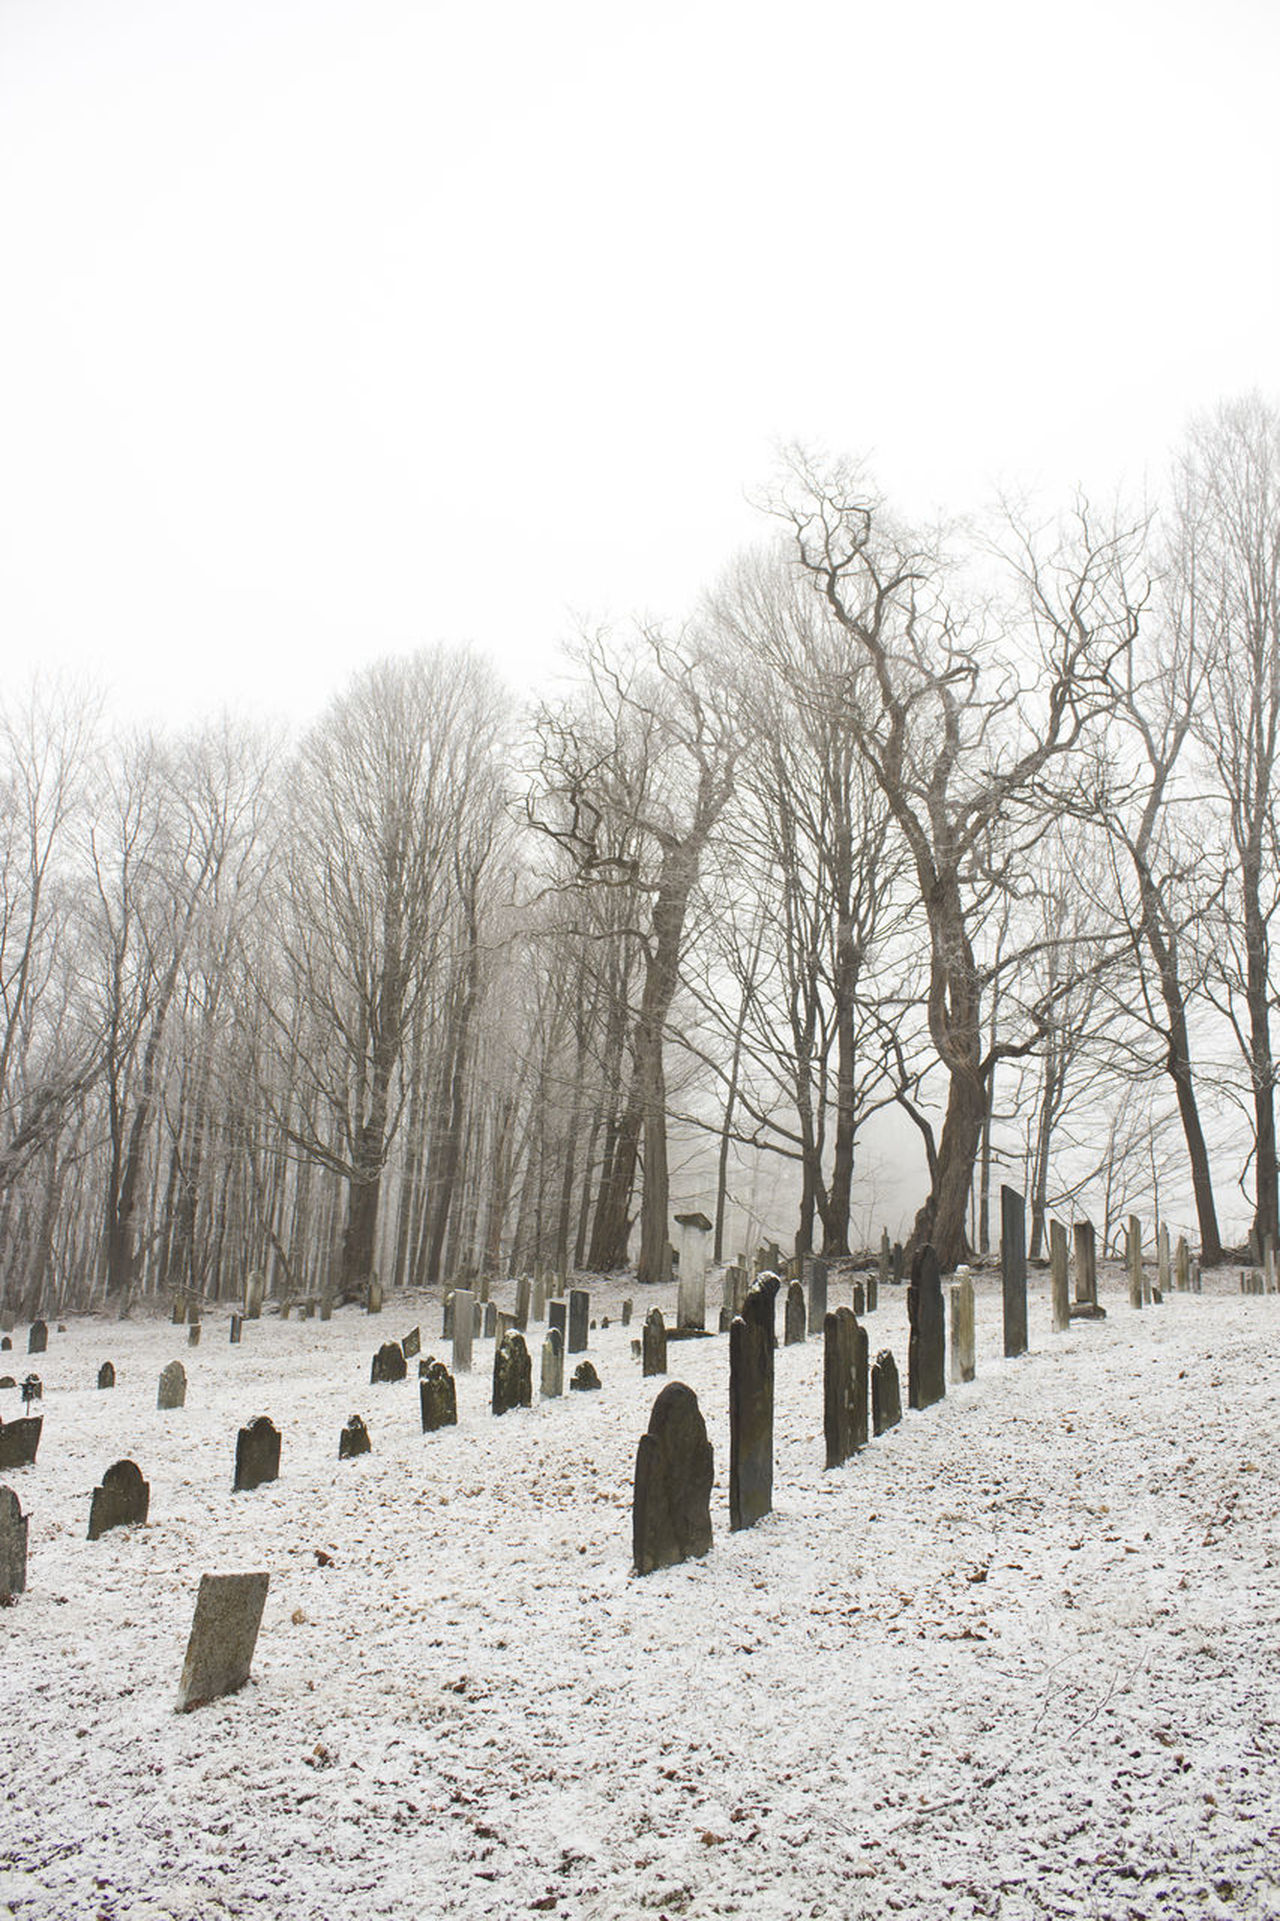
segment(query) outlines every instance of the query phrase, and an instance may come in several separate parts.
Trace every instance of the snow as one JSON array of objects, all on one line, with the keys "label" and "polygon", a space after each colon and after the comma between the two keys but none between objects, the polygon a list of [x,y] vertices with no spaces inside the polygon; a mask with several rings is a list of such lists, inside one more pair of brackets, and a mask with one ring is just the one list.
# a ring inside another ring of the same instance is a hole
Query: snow
[{"label": "snow", "polygon": [[[640,1579],[629,1572],[634,1449],[657,1391],[630,1352],[644,1311],[675,1291],[636,1292],[636,1325],[619,1327],[620,1281],[593,1284],[591,1353],[604,1387],[495,1419],[488,1412],[492,1342],[476,1343],[476,1372],[459,1378],[459,1428],[421,1436],[415,1382],[368,1386],[373,1350],[421,1321],[424,1353],[444,1356],[437,1301],[390,1301],[378,1320],[342,1309],[329,1324],[265,1317],[229,1346],[226,1313],[209,1316],[198,1349],[166,1322],[77,1320],[30,1361],[21,1327],[0,1371],[43,1376],[45,1428],[36,1466],[6,1475],[31,1519],[28,1591],[0,1615],[0,1915],[186,1921],[233,1915],[320,1921],[393,1917],[796,1917],[1280,1916],[1280,1297],[1239,1297],[1234,1273],[1134,1312],[1119,1268],[1102,1274],[1106,1322],[1050,1331],[1046,1277],[1032,1276],[1031,1355],[1002,1359],[998,1275],[978,1275],[978,1376],[829,1474],[823,1467],[821,1338],[777,1352],[775,1512],[752,1531],[728,1533],[727,1340],[671,1343],[669,1374],[696,1389],[717,1455],[711,1555]],[[272,1578],[250,1684],[187,1716],[173,1706],[201,1572],[260,1569]],[[149,1524],[86,1541],[91,1487],[128,1454],[152,1485]],[[263,1411],[283,1430],[281,1480],[248,1494],[231,1494],[236,1429]],[[891,1346],[906,1384],[905,1290],[887,1290],[869,1324],[872,1354]],[[157,1376],[176,1357],[190,1377],[185,1410],[155,1410]],[[337,1435],[351,1411],[367,1418],[374,1453],[340,1464]],[[115,1361],[117,1388],[95,1389],[102,1360]]]}]

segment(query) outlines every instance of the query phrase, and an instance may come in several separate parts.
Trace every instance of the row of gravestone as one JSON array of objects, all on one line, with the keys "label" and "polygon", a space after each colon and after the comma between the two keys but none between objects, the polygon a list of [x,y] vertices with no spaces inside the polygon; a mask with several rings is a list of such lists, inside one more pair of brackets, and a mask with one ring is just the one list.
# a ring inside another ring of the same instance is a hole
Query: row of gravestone
[{"label": "row of gravestone", "polygon": [[[491,1411],[497,1416],[532,1403],[532,1360],[523,1335],[517,1328],[504,1328],[494,1347]],[[423,1431],[456,1423],[456,1383],[443,1364],[433,1359],[419,1363]],[[540,1395],[544,1399],[559,1398],[564,1392],[564,1336],[559,1326],[549,1327],[541,1349]],[[374,1356],[371,1369],[371,1384],[395,1383],[407,1378],[406,1343],[385,1343]],[[579,1363],[570,1381],[570,1391],[588,1391],[600,1389],[600,1379],[589,1360]],[[447,1397],[442,1398],[443,1390],[428,1389],[429,1382],[448,1382]],[[447,1417],[440,1417],[437,1409],[447,1404],[453,1409]]]}]

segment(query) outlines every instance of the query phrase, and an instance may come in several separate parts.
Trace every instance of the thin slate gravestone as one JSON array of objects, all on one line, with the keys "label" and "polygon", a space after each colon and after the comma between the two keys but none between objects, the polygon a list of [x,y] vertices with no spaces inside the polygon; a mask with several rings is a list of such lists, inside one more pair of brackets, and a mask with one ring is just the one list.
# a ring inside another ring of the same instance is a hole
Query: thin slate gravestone
[{"label": "thin slate gravestone", "polygon": [[589,1292],[581,1289],[570,1289],[568,1297],[568,1325],[566,1352],[570,1354],[585,1352],[588,1346],[590,1301]]},{"label": "thin slate gravestone", "polygon": [[338,1455],[339,1460],[352,1458],[371,1452],[371,1442],[366,1424],[358,1413],[352,1413],[340,1433]]},{"label": "thin slate gravestone", "polygon": [[850,1455],[866,1445],[868,1436],[868,1341],[866,1331],[859,1325],[853,1311],[842,1305],[824,1316],[824,1364],[823,1385],[826,1464],[828,1470],[843,1465]]},{"label": "thin slate gravestone", "polygon": [[562,1299],[550,1298],[547,1304],[547,1323],[549,1327],[557,1328],[563,1337],[567,1337],[568,1313],[567,1303]]},{"label": "thin slate gravestone", "polygon": [[163,1369],[159,1378],[157,1407],[160,1411],[184,1408],[187,1383],[185,1371],[180,1362],[174,1360]]},{"label": "thin slate gravestone", "polygon": [[97,1379],[97,1386],[99,1390],[113,1389],[116,1382],[114,1366],[110,1361],[105,1361],[100,1368]]},{"label": "thin slate gravestone", "polygon": [[123,1459],[113,1464],[105,1473],[102,1484],[93,1490],[87,1537],[91,1542],[117,1526],[144,1524],[148,1516],[150,1488],[136,1464],[131,1459]]},{"label": "thin slate gravestone", "polygon": [[1097,1276],[1095,1231],[1092,1223],[1086,1219],[1074,1223],[1073,1230],[1076,1281],[1075,1292],[1075,1302],[1081,1306],[1097,1305]]},{"label": "thin slate gravestone", "polygon": [[10,1422],[0,1421],[0,1471],[34,1465],[42,1430],[43,1416],[26,1416]]},{"label": "thin slate gravestone", "polygon": [[1068,1240],[1066,1226],[1054,1218],[1049,1222],[1052,1327],[1056,1331],[1065,1331],[1069,1326],[1070,1314]]},{"label": "thin slate gravestone", "polygon": [[878,1354],[871,1370],[871,1396],[873,1433],[878,1436],[900,1423],[902,1415],[899,1375],[892,1351],[885,1349]]},{"label": "thin slate gravestone", "polygon": [[870,1314],[876,1312],[878,1307],[878,1278],[876,1270],[869,1270],[865,1276],[866,1298],[866,1312]]},{"label": "thin slate gravestone", "polygon": [[828,1303],[829,1266],[825,1259],[813,1255],[806,1257],[804,1265],[807,1271],[808,1292],[807,1309],[807,1328],[814,1330],[824,1326]]},{"label": "thin slate gravestone", "polygon": [[369,1279],[366,1302],[366,1310],[369,1315],[380,1314],[383,1302],[383,1294],[381,1285],[376,1276]]},{"label": "thin slate gravestone", "polygon": [[976,1375],[976,1340],[974,1287],[969,1267],[963,1266],[956,1270],[956,1278],[950,1289],[951,1316],[950,1321],[950,1379],[953,1384],[973,1382]]},{"label": "thin slate gravestone", "polygon": [[242,1336],[243,1317],[233,1313],[230,1318],[229,1331],[229,1344],[241,1344]]},{"label": "thin slate gravestone", "polygon": [[914,1257],[912,1278],[908,1290],[908,1312],[910,1327],[908,1354],[908,1402],[913,1409],[924,1409],[945,1397],[945,1317],[939,1263],[932,1245],[927,1245]]},{"label": "thin slate gravestone", "polygon": [[576,1368],[570,1381],[570,1391],[595,1391],[601,1389],[601,1381],[595,1368],[589,1360],[583,1360]]},{"label": "thin slate gravestone", "polygon": [[1026,1353],[1028,1348],[1026,1231],[1024,1196],[1005,1184],[1001,1189],[1001,1249],[1004,1355],[1013,1358]]},{"label": "thin slate gravestone", "polygon": [[682,1383],[671,1382],[659,1393],[652,1407],[648,1428],[637,1448],[633,1502],[633,1565],[640,1575],[706,1554],[713,1543],[709,1499],[714,1477],[714,1456],[695,1393]]},{"label": "thin slate gravestone", "polygon": [[402,1340],[401,1347],[406,1360],[418,1357],[421,1349],[421,1335],[419,1326],[414,1326]]},{"label": "thin slate gravestone", "polygon": [[517,1278],[514,1313],[514,1325],[522,1331],[527,1330],[531,1311],[531,1282],[527,1274]]},{"label": "thin slate gravestone", "polygon": [[442,1361],[430,1359],[424,1371],[420,1367],[419,1382],[421,1432],[433,1432],[448,1426],[457,1425],[456,1381]]},{"label": "thin slate gravestone", "polygon": [[475,1297],[469,1288],[453,1291],[449,1298],[449,1314],[452,1343],[453,1374],[471,1372],[475,1326]]},{"label": "thin slate gravestone", "polygon": [[798,1280],[788,1284],[784,1313],[784,1345],[803,1343],[806,1337],[806,1308],[804,1288]]},{"label": "thin slate gravestone", "polygon": [[1178,1291],[1188,1291],[1190,1287],[1190,1252],[1186,1237],[1180,1235],[1176,1244],[1175,1263],[1175,1286]]},{"label": "thin slate gravestone", "polygon": [[495,1349],[491,1411],[496,1417],[520,1407],[529,1407],[532,1401],[531,1362],[524,1338],[518,1331],[510,1330]]},{"label": "thin slate gravestone", "polygon": [[649,1311],[644,1322],[642,1336],[642,1376],[647,1377],[662,1375],[667,1372],[667,1343],[665,1323],[661,1310],[655,1307]]},{"label": "thin slate gravestone", "polygon": [[1129,1289],[1129,1306],[1141,1310],[1147,1297],[1144,1287],[1144,1272],[1142,1258],[1142,1246],[1141,1225],[1137,1216],[1128,1217],[1126,1237],[1126,1261]]},{"label": "thin slate gravestone", "polygon": [[388,1342],[381,1346],[373,1358],[371,1366],[370,1385],[400,1382],[406,1378],[407,1369],[404,1351],[398,1343]]},{"label": "thin slate gravestone", "polygon": [[30,1326],[27,1351],[30,1356],[47,1351],[48,1331],[47,1324],[42,1320],[38,1319]]},{"label": "thin slate gravestone", "polygon": [[28,1518],[23,1516],[17,1496],[10,1488],[0,1486],[0,1602],[5,1602],[25,1591],[28,1541]]},{"label": "thin slate gravestone", "polygon": [[282,1437],[269,1418],[263,1414],[240,1430],[237,1437],[233,1491],[249,1491],[278,1478]]},{"label": "thin slate gravestone", "polygon": [[187,1335],[189,1348],[199,1346],[201,1335],[201,1325],[198,1321],[188,1325]]},{"label": "thin slate gravestone", "polygon": [[177,1711],[188,1711],[240,1688],[248,1678],[269,1585],[268,1572],[202,1576],[179,1688]]},{"label": "thin slate gravestone", "polygon": [[732,1531],[749,1527],[771,1511],[773,1470],[774,1349],[774,1303],[781,1282],[775,1275],[766,1275],[748,1291],[742,1315],[735,1318],[730,1329],[730,1523]]},{"label": "thin slate gravestone", "polygon": [[854,1281],[852,1285],[852,1304],[854,1315],[860,1318],[867,1312],[866,1294],[863,1282]]},{"label": "thin slate gravestone", "polygon": [[259,1271],[254,1271],[248,1276],[246,1284],[246,1295],[245,1318],[249,1320],[256,1320],[261,1318],[265,1292],[265,1276]]},{"label": "thin slate gravestone", "polygon": [[629,1327],[632,1321],[633,1309],[632,1299],[628,1297],[623,1300],[621,1308],[621,1325],[625,1328]]},{"label": "thin slate gravestone", "polygon": [[557,1328],[549,1328],[542,1344],[540,1390],[541,1398],[559,1398],[564,1392],[564,1350],[563,1337]]},{"label": "thin slate gravestone", "polygon": [[486,1299],[477,1304],[477,1316],[478,1324],[476,1332],[482,1332],[482,1338],[500,1340],[498,1330],[498,1310],[495,1302]]}]

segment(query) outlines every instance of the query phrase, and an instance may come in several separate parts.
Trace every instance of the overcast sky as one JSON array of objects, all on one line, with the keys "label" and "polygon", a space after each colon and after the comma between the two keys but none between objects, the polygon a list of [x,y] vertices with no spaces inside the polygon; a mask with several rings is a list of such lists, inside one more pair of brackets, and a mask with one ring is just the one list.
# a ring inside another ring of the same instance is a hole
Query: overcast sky
[{"label": "overcast sky", "polygon": [[1040,0],[689,0],[616,6],[609,0],[0,0],[0,612],[10,673],[38,663],[90,667],[136,717],[182,721],[221,705],[308,718],[364,660],[438,640],[473,640],[527,684],[582,621],[679,615],[763,524],[751,505],[787,439],[864,455],[904,513],[972,508],[1000,482],[1101,492],[1158,479],[1190,413],[1252,386],[1280,396],[1280,7],[1275,0],[1127,0],[1051,6]]}]

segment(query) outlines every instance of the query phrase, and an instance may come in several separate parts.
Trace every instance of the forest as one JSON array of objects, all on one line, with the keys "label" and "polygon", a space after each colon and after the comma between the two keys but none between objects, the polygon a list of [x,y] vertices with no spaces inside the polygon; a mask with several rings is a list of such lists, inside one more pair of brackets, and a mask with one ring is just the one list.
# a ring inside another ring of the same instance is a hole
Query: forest
[{"label": "forest", "polygon": [[[674,1209],[705,1207],[723,1260],[767,1227],[800,1253],[851,1254],[867,1243],[875,1200],[864,1143],[892,1118],[919,1160],[910,1246],[932,1241],[945,1268],[990,1245],[1000,1179],[1025,1189],[1036,1256],[1050,1215],[1089,1213],[1108,1240],[1130,1210],[1185,1220],[1206,1266],[1277,1234],[1276,995],[1269,941],[1280,873],[1280,411],[1254,394],[1192,422],[1157,499],[1135,508],[1077,497],[1048,519],[1009,499],[980,524],[909,527],[857,465],[792,451],[761,501],[761,536],[681,623],[585,632],[570,646],[558,688],[524,708],[476,653],[439,647],[360,670],[301,738],[225,716],[183,736],[120,731],[96,694],[39,680],[0,703],[0,1284],[10,1314],[127,1308],[147,1297],[235,1298],[258,1269],[276,1298],[428,1285],[543,1266],[669,1279]],[[752,1212],[761,1168],[786,1213]]]}]

